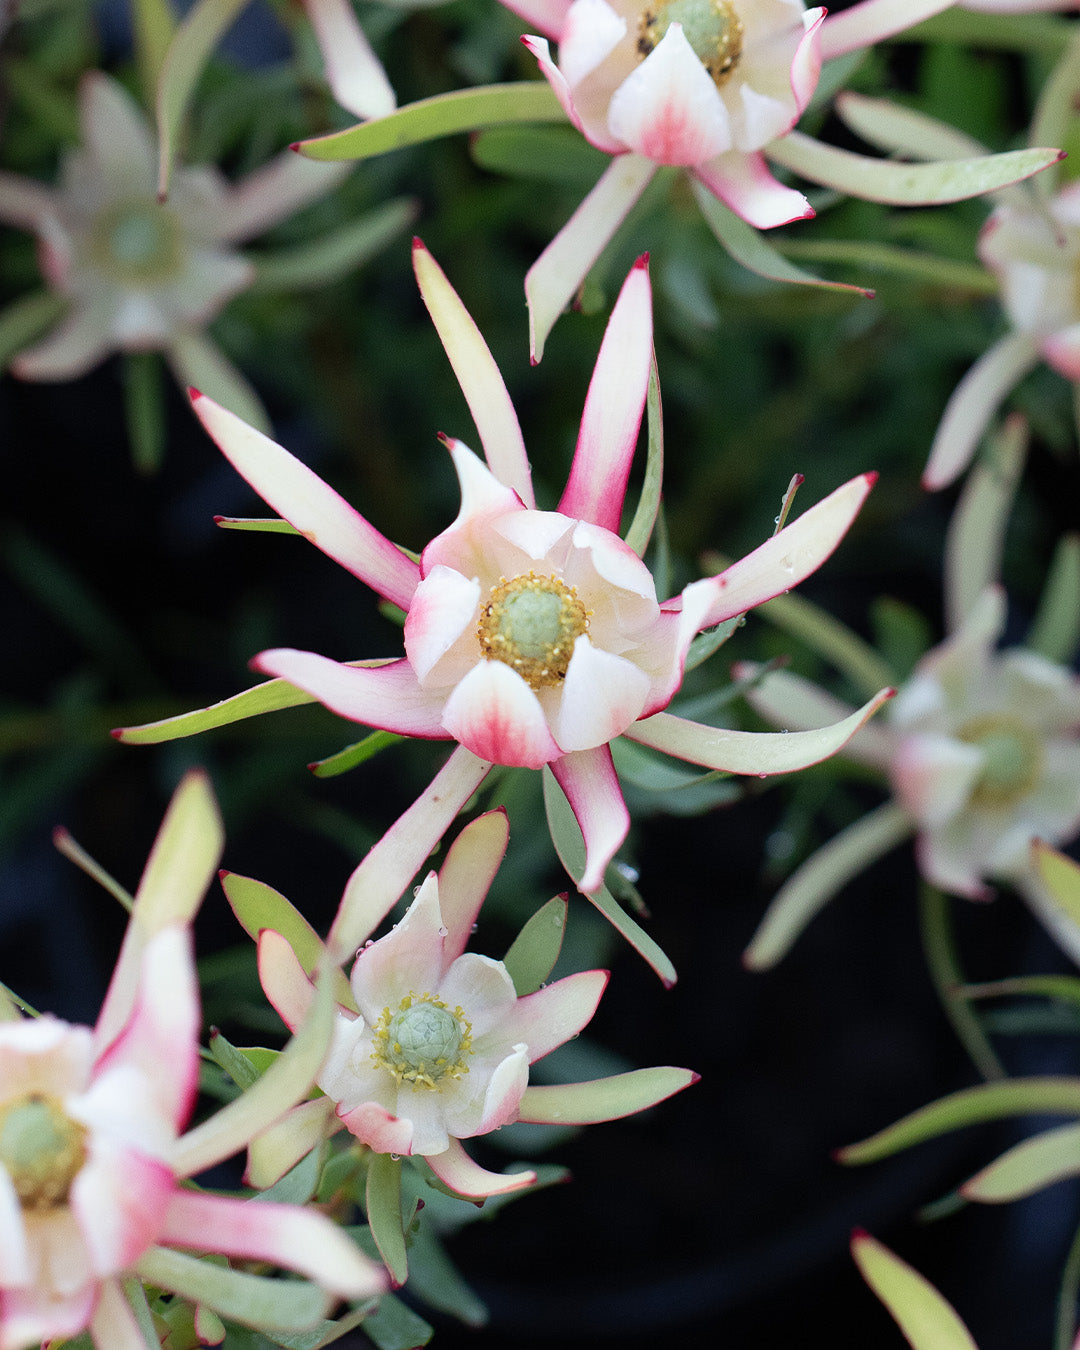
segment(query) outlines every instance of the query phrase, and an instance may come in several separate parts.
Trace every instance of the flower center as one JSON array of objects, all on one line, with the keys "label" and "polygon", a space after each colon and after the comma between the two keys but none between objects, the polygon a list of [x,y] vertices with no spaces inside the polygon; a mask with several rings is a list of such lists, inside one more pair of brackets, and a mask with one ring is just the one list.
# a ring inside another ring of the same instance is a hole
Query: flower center
[{"label": "flower center", "polygon": [[27,1209],[46,1210],[65,1204],[72,1182],[86,1160],[85,1127],[70,1119],[64,1112],[58,1099],[48,1094],[33,1092],[16,1098],[0,1107],[0,1161],[11,1178],[21,1204]]},{"label": "flower center", "polygon": [[504,578],[493,588],[481,614],[477,634],[484,659],[502,661],[517,671],[533,689],[556,685],[564,679],[577,637],[587,632],[590,617],[575,590],[554,576],[540,576],[531,571],[508,581]]},{"label": "flower center", "polygon": [[673,22],[681,23],[686,39],[718,87],[722,86],[733,73],[741,57],[744,28],[730,0],[655,0],[639,13],[637,24],[637,49],[642,59],[654,50]]},{"label": "flower center", "polygon": [[147,284],[168,279],[179,271],[182,260],[181,235],[176,219],[167,207],[152,201],[136,200],[111,207],[102,213],[95,223],[92,246],[96,260],[124,282],[131,284]]},{"label": "flower center", "polygon": [[957,733],[960,740],[977,746],[983,752],[984,762],[971,797],[972,802],[980,806],[999,807],[1010,806],[1029,792],[1036,784],[1042,771],[1044,756],[1042,744],[1031,728],[1016,718],[995,714],[989,714],[970,720]]},{"label": "flower center", "polygon": [[460,1007],[451,1011],[443,1001],[429,992],[418,996],[411,994],[402,999],[396,1012],[385,1006],[374,1031],[372,1059],[377,1065],[390,1071],[398,1083],[407,1082],[417,1087],[440,1088],[444,1079],[456,1080],[469,1071],[465,1060],[472,1052],[471,1026]]}]

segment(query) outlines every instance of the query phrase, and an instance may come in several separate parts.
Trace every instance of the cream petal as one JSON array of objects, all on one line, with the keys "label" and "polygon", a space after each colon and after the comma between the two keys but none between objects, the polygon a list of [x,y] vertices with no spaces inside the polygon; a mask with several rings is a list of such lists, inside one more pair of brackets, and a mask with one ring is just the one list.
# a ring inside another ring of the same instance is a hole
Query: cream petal
[{"label": "cream petal", "polygon": [[452,962],[464,951],[486,895],[506,851],[509,829],[505,809],[497,808],[470,821],[461,831],[448,850],[445,861],[439,871],[439,897],[443,923],[448,931],[443,946],[444,959]]},{"label": "cream petal", "polygon": [[438,1178],[457,1194],[473,1199],[482,1199],[519,1190],[532,1185],[536,1182],[536,1172],[522,1171],[506,1174],[493,1173],[481,1167],[470,1158],[457,1140],[451,1140],[447,1149],[438,1155],[427,1156],[426,1161]]},{"label": "cream petal", "polygon": [[729,113],[713,81],[686,39],[681,25],[673,22],[660,42],[615,91],[608,109],[608,128],[630,149],[660,164],[694,166],[705,162],[733,147],[733,135]]},{"label": "cream petal", "polygon": [[558,757],[561,751],[550,731],[541,705],[534,692],[519,674],[502,661],[479,661],[457,685],[447,700],[442,715],[442,724],[446,731],[479,758],[495,763],[521,767],[538,768]]},{"label": "cream petal", "polygon": [[624,731],[640,716],[650,692],[650,679],[640,668],[624,658],[596,649],[586,633],[577,638],[563,684],[559,710],[554,723],[555,738],[562,750],[568,752],[588,750],[606,744]]},{"label": "cream petal", "polygon": [[[417,588],[406,619],[404,635],[406,655],[422,686],[442,687],[462,678],[476,661],[478,652],[476,625],[481,595],[480,582],[442,564],[436,564],[427,574]],[[461,645],[464,650],[454,648],[463,638],[470,639]]]},{"label": "cream petal", "polygon": [[342,1124],[359,1140],[379,1153],[394,1153],[404,1156],[413,1154],[413,1126],[411,1121],[399,1118],[377,1102],[366,1102],[346,1112],[338,1111]]},{"label": "cream petal", "polygon": [[709,191],[745,221],[759,229],[774,228],[798,219],[810,218],[815,214],[808,200],[801,192],[782,184],[773,176],[763,155],[732,150],[695,165],[693,172]]},{"label": "cream petal", "polygon": [[593,970],[574,974],[549,984],[518,1000],[500,1029],[511,1039],[525,1043],[529,1062],[533,1063],[578,1034],[591,1021],[609,979],[607,971]]},{"label": "cream petal", "polygon": [[977,747],[947,736],[930,734],[913,734],[902,737],[897,747],[891,767],[893,787],[905,810],[925,828],[934,828],[953,818],[964,806],[970,796],[983,765],[983,754]]},{"label": "cream petal", "polygon": [[443,949],[444,929],[438,898],[438,882],[435,873],[429,873],[403,917],[387,934],[359,952],[350,977],[351,987],[362,1015],[374,1026],[384,1006],[396,1009],[403,997],[411,993],[418,995],[438,990],[444,969]]},{"label": "cream petal", "polygon": [[451,1007],[461,1007],[471,1025],[474,1041],[493,1033],[503,1040],[502,1023],[511,1013],[517,1000],[512,980],[502,962],[480,954],[467,952],[454,961],[439,984],[439,996]]}]

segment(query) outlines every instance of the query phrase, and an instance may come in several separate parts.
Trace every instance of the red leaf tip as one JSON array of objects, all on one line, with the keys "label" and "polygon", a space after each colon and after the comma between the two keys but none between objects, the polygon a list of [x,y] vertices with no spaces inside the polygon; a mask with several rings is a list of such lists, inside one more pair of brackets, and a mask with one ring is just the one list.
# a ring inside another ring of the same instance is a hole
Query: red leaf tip
[{"label": "red leaf tip", "polygon": [[639,256],[634,262],[632,270],[647,270],[649,264],[650,254],[647,250]]},{"label": "red leaf tip", "polygon": [[115,740],[122,741],[125,729],[120,727],[114,728],[109,731],[109,735]]},{"label": "red leaf tip", "polygon": [[863,476],[867,485],[868,489],[873,487],[879,479],[879,471],[874,470],[870,471],[867,471]]},{"label": "red leaf tip", "polygon": [[200,390],[193,386],[187,386],[187,393],[190,400],[193,404],[204,396]]}]

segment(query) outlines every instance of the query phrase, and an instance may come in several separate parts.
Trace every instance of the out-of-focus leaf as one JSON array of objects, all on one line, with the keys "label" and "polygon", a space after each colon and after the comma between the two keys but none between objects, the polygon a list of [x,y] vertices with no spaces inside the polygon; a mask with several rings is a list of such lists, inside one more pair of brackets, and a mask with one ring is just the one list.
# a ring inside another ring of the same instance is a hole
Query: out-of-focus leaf
[{"label": "out-of-focus leaf", "polygon": [[660,1065],[582,1083],[527,1087],[521,1102],[521,1118],[526,1121],[550,1124],[587,1124],[618,1119],[654,1105],[697,1081],[698,1075],[690,1070]]},{"label": "out-of-focus leaf", "polygon": [[164,450],[166,435],[166,419],[160,357],[156,352],[129,352],[123,354],[123,380],[126,421],[134,466],[140,473],[153,474],[159,469]]},{"label": "out-of-focus leaf", "polygon": [[814,263],[832,263],[852,266],[861,270],[883,272],[907,277],[945,289],[967,291],[977,296],[998,294],[999,286],[992,274],[983,267],[870,240],[861,240],[784,238],[778,241],[778,249],[787,258]]},{"label": "out-of-focus leaf", "polygon": [[853,1236],[852,1250],[855,1261],[868,1284],[890,1312],[914,1350],[979,1350],[975,1342],[961,1320],[945,1299],[921,1274],[868,1234],[860,1231]]},{"label": "out-of-focus leaf", "polygon": [[5,368],[16,354],[60,320],[68,305],[68,300],[49,291],[40,291],[21,297],[6,307],[0,314],[0,369]]},{"label": "out-of-focus leaf", "polygon": [[192,1301],[206,1305],[227,1319],[267,1329],[288,1331],[308,1328],[325,1314],[329,1298],[320,1288],[305,1281],[273,1279],[252,1275],[162,1247],[151,1247],[136,1263],[136,1271],[143,1279]]},{"label": "out-of-focus leaf", "polygon": [[1026,640],[1026,646],[1054,663],[1070,665],[1080,641],[1080,535],[1068,534],[1059,541],[1032,626]]},{"label": "out-of-focus leaf", "polygon": [[547,980],[559,956],[565,931],[568,905],[565,897],[555,897],[542,906],[526,923],[502,959],[519,998],[534,992]]},{"label": "out-of-focus leaf", "polygon": [[179,26],[162,62],[157,101],[157,125],[159,141],[159,194],[163,199],[168,193],[177,140],[194,88],[213,49],[248,0],[197,0]]},{"label": "out-of-focus leaf", "polygon": [[343,131],[301,142],[297,148],[308,157],[320,160],[362,159],[454,134],[515,123],[562,122],[566,117],[549,85],[543,79],[460,90],[415,102],[384,117],[369,120]]},{"label": "out-of-focus leaf", "polygon": [[165,354],[182,386],[197,389],[263,433],[269,435],[272,429],[269,416],[253,386],[205,333],[190,330],[173,337]]},{"label": "out-of-focus leaf", "polygon": [[591,145],[572,127],[527,126],[495,126],[480,132],[471,140],[470,151],[474,160],[481,168],[511,177],[555,183],[583,191],[591,190],[610,158]]},{"label": "out-of-focus leaf", "polygon": [[961,1186],[961,1195],[970,1200],[986,1203],[1002,1203],[1022,1198],[1060,1180],[1080,1174],[1080,1124],[1071,1124],[1048,1130],[1011,1148]]},{"label": "out-of-focus leaf", "polygon": [[384,1294],[380,1299],[376,1311],[369,1315],[364,1324],[364,1334],[371,1339],[380,1350],[414,1350],[428,1344],[433,1334],[433,1328],[395,1296]]},{"label": "out-of-focus leaf", "polygon": [[252,254],[257,276],[248,294],[266,294],[319,287],[335,282],[365,265],[378,255],[416,219],[419,207],[413,199],[396,198],[353,220],[329,234],[293,248]]},{"label": "out-of-focus leaf", "polygon": [[1080,1078],[1050,1077],[1032,1077],[984,1084],[954,1093],[914,1112],[867,1139],[840,1149],[835,1155],[840,1162],[853,1165],[877,1161],[911,1146],[964,1126],[1016,1115],[1036,1114],[1080,1116]]},{"label": "out-of-focus leaf", "polygon": [[[427,1306],[452,1316],[471,1327],[479,1327],[485,1324],[488,1316],[486,1307],[465,1281],[449,1257],[430,1223],[423,1222],[412,1238],[409,1251],[409,1290]],[[475,1212],[477,1207],[469,1205],[469,1209]]]},{"label": "out-of-focus leaf", "polygon": [[133,0],[131,15],[133,42],[143,97],[147,104],[152,103],[156,93],[160,73],[168,47],[175,33],[176,23],[168,0]]}]

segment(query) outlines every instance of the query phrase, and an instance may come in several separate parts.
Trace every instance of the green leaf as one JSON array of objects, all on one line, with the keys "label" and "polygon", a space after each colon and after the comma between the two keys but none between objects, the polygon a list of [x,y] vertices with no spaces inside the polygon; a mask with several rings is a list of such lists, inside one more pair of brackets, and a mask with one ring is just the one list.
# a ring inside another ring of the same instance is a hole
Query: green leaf
[{"label": "green leaf", "polygon": [[[427,1306],[455,1317],[470,1327],[480,1327],[486,1323],[488,1314],[484,1304],[468,1285],[449,1257],[432,1224],[424,1221],[412,1238],[409,1253],[409,1291]],[[480,1213],[475,1206],[467,1205],[474,1214]]]},{"label": "green leaf", "polygon": [[300,536],[300,531],[288,521],[278,518],[243,518],[215,516],[215,523],[219,528],[244,532],[261,532]]},{"label": "green leaf", "polygon": [[532,80],[453,91],[416,102],[384,117],[368,120],[344,131],[301,142],[297,148],[305,155],[316,160],[364,159],[450,135],[514,123],[563,122],[566,116],[546,80]]},{"label": "green leaf", "polygon": [[691,179],[691,188],[707,224],[722,245],[735,260],[750,271],[768,280],[852,292],[871,298],[874,292],[852,284],[829,281],[815,276],[792,264],[756,230],[721,202],[699,181]]},{"label": "green leaf", "polygon": [[237,369],[206,332],[189,330],[172,336],[166,355],[181,385],[199,390],[266,435],[272,432],[271,420],[256,391],[241,371]]},{"label": "green leaf", "polygon": [[1069,534],[1062,537],[1057,546],[1033,623],[1025,644],[1029,649],[1058,664],[1071,664],[1080,640],[1080,536]]},{"label": "green leaf", "polygon": [[861,199],[901,205],[930,205],[962,200],[992,192],[1022,180],[1058,162],[1061,152],[1051,148],[1037,148],[975,158],[917,163],[904,163],[881,160],[832,147],[794,130],[765,147],[768,158],[812,181]]},{"label": "green leaf", "polygon": [[1033,846],[1033,858],[1039,875],[1062,914],[1074,926],[1080,929],[1080,864],[1040,841]]},{"label": "green leaf", "polygon": [[320,761],[316,761],[308,766],[315,776],[321,778],[333,777],[351,770],[366,762],[385,749],[405,739],[401,734],[378,730],[371,733],[360,741]]},{"label": "green leaf", "polygon": [[914,1112],[867,1139],[838,1150],[835,1156],[844,1164],[859,1165],[889,1157],[903,1149],[965,1126],[1016,1115],[1035,1114],[1080,1116],[1080,1078],[1032,1077],[985,1084],[956,1092]]},{"label": "green leaf", "polygon": [[778,250],[787,258],[815,263],[831,263],[856,267],[862,270],[880,272],[909,277],[948,290],[962,290],[977,296],[996,296],[1000,289],[996,278],[983,267],[870,240],[794,239],[783,238],[777,241]]},{"label": "green leaf", "polygon": [[372,1152],[368,1164],[365,1199],[365,1208],[373,1239],[396,1287],[403,1285],[408,1277],[408,1264],[401,1199],[401,1160],[392,1154]]},{"label": "green leaf", "polygon": [[969,1200],[986,1203],[1001,1203],[1023,1198],[1060,1180],[1080,1174],[1080,1122],[1050,1129],[1011,1148],[960,1187],[962,1195]]},{"label": "green leaf", "polygon": [[314,288],[331,284],[362,267],[378,255],[416,219],[418,207],[414,199],[396,198],[349,222],[333,232],[294,248],[263,252],[251,255],[256,268],[256,278],[248,294],[270,294]]},{"label": "green leaf", "polygon": [[364,1334],[371,1339],[380,1350],[414,1350],[429,1343],[433,1334],[433,1328],[395,1296],[384,1294],[380,1299],[377,1310],[368,1317],[364,1325]]},{"label": "green leaf", "polygon": [[211,1055],[224,1071],[242,1091],[248,1088],[260,1077],[259,1072],[246,1055],[230,1043],[220,1031],[214,1031],[209,1038],[209,1048]]},{"label": "green leaf", "polygon": [[969,998],[988,998],[1002,996],[1021,996],[1044,997],[1080,1009],[1080,977],[1065,975],[1018,977],[964,986],[964,995]]},{"label": "green leaf", "polygon": [[379,1302],[371,1300],[335,1320],[322,1319],[312,1327],[304,1331],[290,1333],[276,1332],[272,1342],[286,1350],[322,1350],[362,1324],[367,1332],[367,1323],[374,1314]]},{"label": "green leaf", "polygon": [[191,1301],[204,1304],[227,1319],[270,1331],[303,1330],[324,1316],[330,1299],[319,1287],[305,1281],[259,1277],[162,1247],[152,1247],[136,1261],[135,1271],[141,1278]]},{"label": "green leaf", "polygon": [[709,658],[726,643],[745,622],[745,615],[738,615],[696,635],[690,645],[685,665],[685,670],[692,670]]},{"label": "green leaf", "polygon": [[923,161],[979,158],[990,153],[986,146],[949,123],[884,99],[866,97],[855,93],[845,93],[837,101],[836,109],[844,123],[872,146],[887,153],[899,153]]},{"label": "green leaf", "polygon": [[325,1151],[325,1146],[313,1148],[276,1182],[252,1197],[252,1203],[279,1203],[299,1205],[307,1204],[315,1195],[319,1182]]},{"label": "green leaf", "polygon": [[166,437],[166,419],[160,357],[157,352],[128,352],[122,354],[126,422],[134,466],[140,473],[153,474],[160,468]]},{"label": "green leaf", "polygon": [[208,707],[138,726],[119,728],[112,734],[124,744],[154,744],[193,735],[265,713],[316,702],[315,697],[280,679],[272,679]]},{"label": "green leaf", "polygon": [[548,1124],[589,1124],[618,1119],[650,1107],[697,1081],[698,1075],[690,1070],[659,1065],[581,1083],[526,1087],[522,1100],[521,1119],[528,1122]]},{"label": "green leaf", "polygon": [[976,1068],[986,1080],[1000,1080],[1006,1075],[979,1017],[969,1005],[964,989],[964,977],[960,966],[952,915],[952,897],[922,882],[920,889],[920,928],[928,970],[947,1017]]},{"label": "green leaf", "polygon": [[548,978],[559,956],[565,931],[568,903],[565,897],[558,896],[550,900],[531,916],[521,930],[504,957],[503,962],[512,980],[518,997],[523,997],[536,991]]},{"label": "green leaf", "polygon": [[[271,929],[286,939],[305,971],[313,977],[325,950],[322,941],[314,929],[286,897],[267,884],[227,871],[220,879],[227,898],[240,924],[255,942],[263,929]],[[336,970],[334,978],[334,1000],[343,1006],[355,1010],[355,1004],[348,981],[342,971]]]},{"label": "green leaf", "polygon": [[59,321],[68,307],[68,299],[48,291],[39,291],[19,298],[0,312],[0,369],[6,368],[14,356]]},{"label": "green leaf", "polygon": [[470,141],[470,152],[475,163],[483,169],[509,177],[551,183],[586,192],[592,188],[611,157],[588,143],[574,127],[524,126],[497,126],[481,132]]},{"label": "green leaf", "polygon": [[197,0],[180,24],[163,60],[157,100],[157,125],[159,141],[159,196],[167,196],[178,136],[195,86],[212,51],[248,0]]},{"label": "green leaf", "polygon": [[143,98],[148,105],[154,100],[160,72],[170,43],[175,33],[176,23],[168,0],[133,0],[131,16],[133,42]]},{"label": "green leaf", "polygon": [[[544,766],[543,781],[545,808],[551,836],[562,865],[577,883],[585,873],[585,847],[583,837],[572,809],[549,768]],[[673,964],[655,941],[628,915],[620,908],[606,887],[602,886],[596,893],[587,897],[654,970],[666,987],[670,987],[678,980]]]},{"label": "green leaf", "polygon": [[856,1263],[870,1287],[886,1306],[914,1350],[979,1350],[969,1332],[951,1306],[925,1278],[883,1245],[861,1231],[853,1239],[852,1250]]},{"label": "green leaf", "polygon": [[648,444],[645,474],[640,497],[632,522],[627,532],[625,542],[640,557],[644,556],[656,524],[661,498],[664,452],[662,405],[656,357],[653,351],[651,362],[646,404],[647,412]]}]

